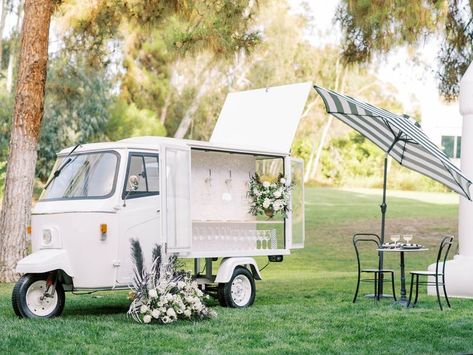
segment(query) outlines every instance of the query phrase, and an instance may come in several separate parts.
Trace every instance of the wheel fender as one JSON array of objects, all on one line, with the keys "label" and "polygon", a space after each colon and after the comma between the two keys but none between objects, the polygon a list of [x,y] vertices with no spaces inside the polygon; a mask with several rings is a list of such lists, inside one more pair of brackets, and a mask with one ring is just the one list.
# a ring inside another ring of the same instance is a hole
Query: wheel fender
[{"label": "wheel fender", "polygon": [[74,277],[74,273],[72,268],[70,262],[67,252],[61,249],[43,249],[29,255],[18,262],[15,271],[22,274],[31,273],[42,273],[57,270],[62,270],[71,277]]},{"label": "wheel fender", "polygon": [[221,263],[218,269],[217,275],[214,283],[225,283],[229,282],[233,274],[234,270],[237,266],[249,266],[254,278],[257,280],[262,280],[256,261],[252,258],[246,257],[234,257],[230,258],[224,258]]}]

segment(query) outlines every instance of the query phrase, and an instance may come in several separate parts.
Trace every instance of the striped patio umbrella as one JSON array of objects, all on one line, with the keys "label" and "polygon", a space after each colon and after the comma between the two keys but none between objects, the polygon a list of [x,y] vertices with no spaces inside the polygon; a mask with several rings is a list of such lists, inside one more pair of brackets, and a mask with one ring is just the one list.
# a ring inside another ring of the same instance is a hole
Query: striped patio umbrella
[{"label": "striped patio umbrella", "polygon": [[[469,189],[472,183],[427,136],[420,128],[419,124],[405,115],[398,115],[345,95],[340,94],[314,85],[315,90],[319,93],[323,100],[327,111],[360,133],[386,152],[384,163],[383,199],[381,206],[382,217],[381,230],[381,242],[384,243],[386,203],[387,157],[389,155],[402,165],[431,178],[441,183],[467,199],[471,200],[471,195]],[[382,267],[382,253],[380,253],[380,267]]]}]

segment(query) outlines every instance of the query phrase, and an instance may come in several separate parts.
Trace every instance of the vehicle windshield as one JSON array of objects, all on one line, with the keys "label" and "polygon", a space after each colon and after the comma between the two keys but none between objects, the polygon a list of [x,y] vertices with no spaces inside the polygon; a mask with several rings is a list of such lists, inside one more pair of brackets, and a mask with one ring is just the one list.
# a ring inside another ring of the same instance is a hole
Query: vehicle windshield
[{"label": "vehicle windshield", "polygon": [[59,157],[53,169],[53,173],[63,165],[64,159],[71,159],[69,163],[65,165],[58,176],[52,180],[48,187],[42,193],[40,200],[104,198],[110,196],[114,191],[118,161],[118,154],[113,152],[100,152],[96,153],[76,154],[67,157]]}]

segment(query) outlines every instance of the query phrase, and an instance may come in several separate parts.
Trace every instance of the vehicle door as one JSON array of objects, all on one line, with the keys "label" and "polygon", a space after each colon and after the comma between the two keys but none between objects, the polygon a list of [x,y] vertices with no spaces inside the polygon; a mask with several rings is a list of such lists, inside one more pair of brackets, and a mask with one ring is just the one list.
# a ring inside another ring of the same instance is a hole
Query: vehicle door
[{"label": "vehicle door", "polygon": [[161,244],[161,224],[160,220],[161,208],[159,153],[153,153],[129,152],[125,178],[122,188],[122,198],[124,201],[123,205],[119,212],[120,237],[118,251],[118,259],[116,263],[118,266],[117,280],[119,284],[130,284],[132,277],[133,265],[131,255],[131,239],[139,240],[143,253],[145,267],[148,271],[152,263],[152,250],[156,244]]}]

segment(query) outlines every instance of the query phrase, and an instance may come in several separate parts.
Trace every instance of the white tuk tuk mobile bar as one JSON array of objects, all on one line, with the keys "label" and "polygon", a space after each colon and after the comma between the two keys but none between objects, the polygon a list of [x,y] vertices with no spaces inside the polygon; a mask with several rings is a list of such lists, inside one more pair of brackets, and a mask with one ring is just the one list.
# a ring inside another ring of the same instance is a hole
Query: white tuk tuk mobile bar
[{"label": "white tuk tuk mobile bar", "polygon": [[[130,254],[130,239],[139,239],[143,251],[146,268],[150,269],[152,248],[157,244],[181,258],[194,258],[194,276],[204,290],[214,292],[222,305],[237,308],[250,306],[255,298],[255,280],[262,279],[254,256],[268,256],[270,261],[282,261],[291,249],[302,248],[304,243],[304,212],[303,161],[290,157],[290,149],[311,85],[311,83],[298,84],[234,93],[228,95],[209,143],[160,137],[137,137],[115,142],[87,144],[61,151],[48,184],[32,212],[31,229],[32,254],[18,262],[16,272],[23,274],[13,290],[12,302],[15,313],[21,317],[53,317],[61,314],[65,300],[64,291],[91,291],[128,289],[132,276],[132,262]],[[281,173],[292,188],[287,217],[254,216],[249,211],[248,180],[255,174],[276,177]]]}]

